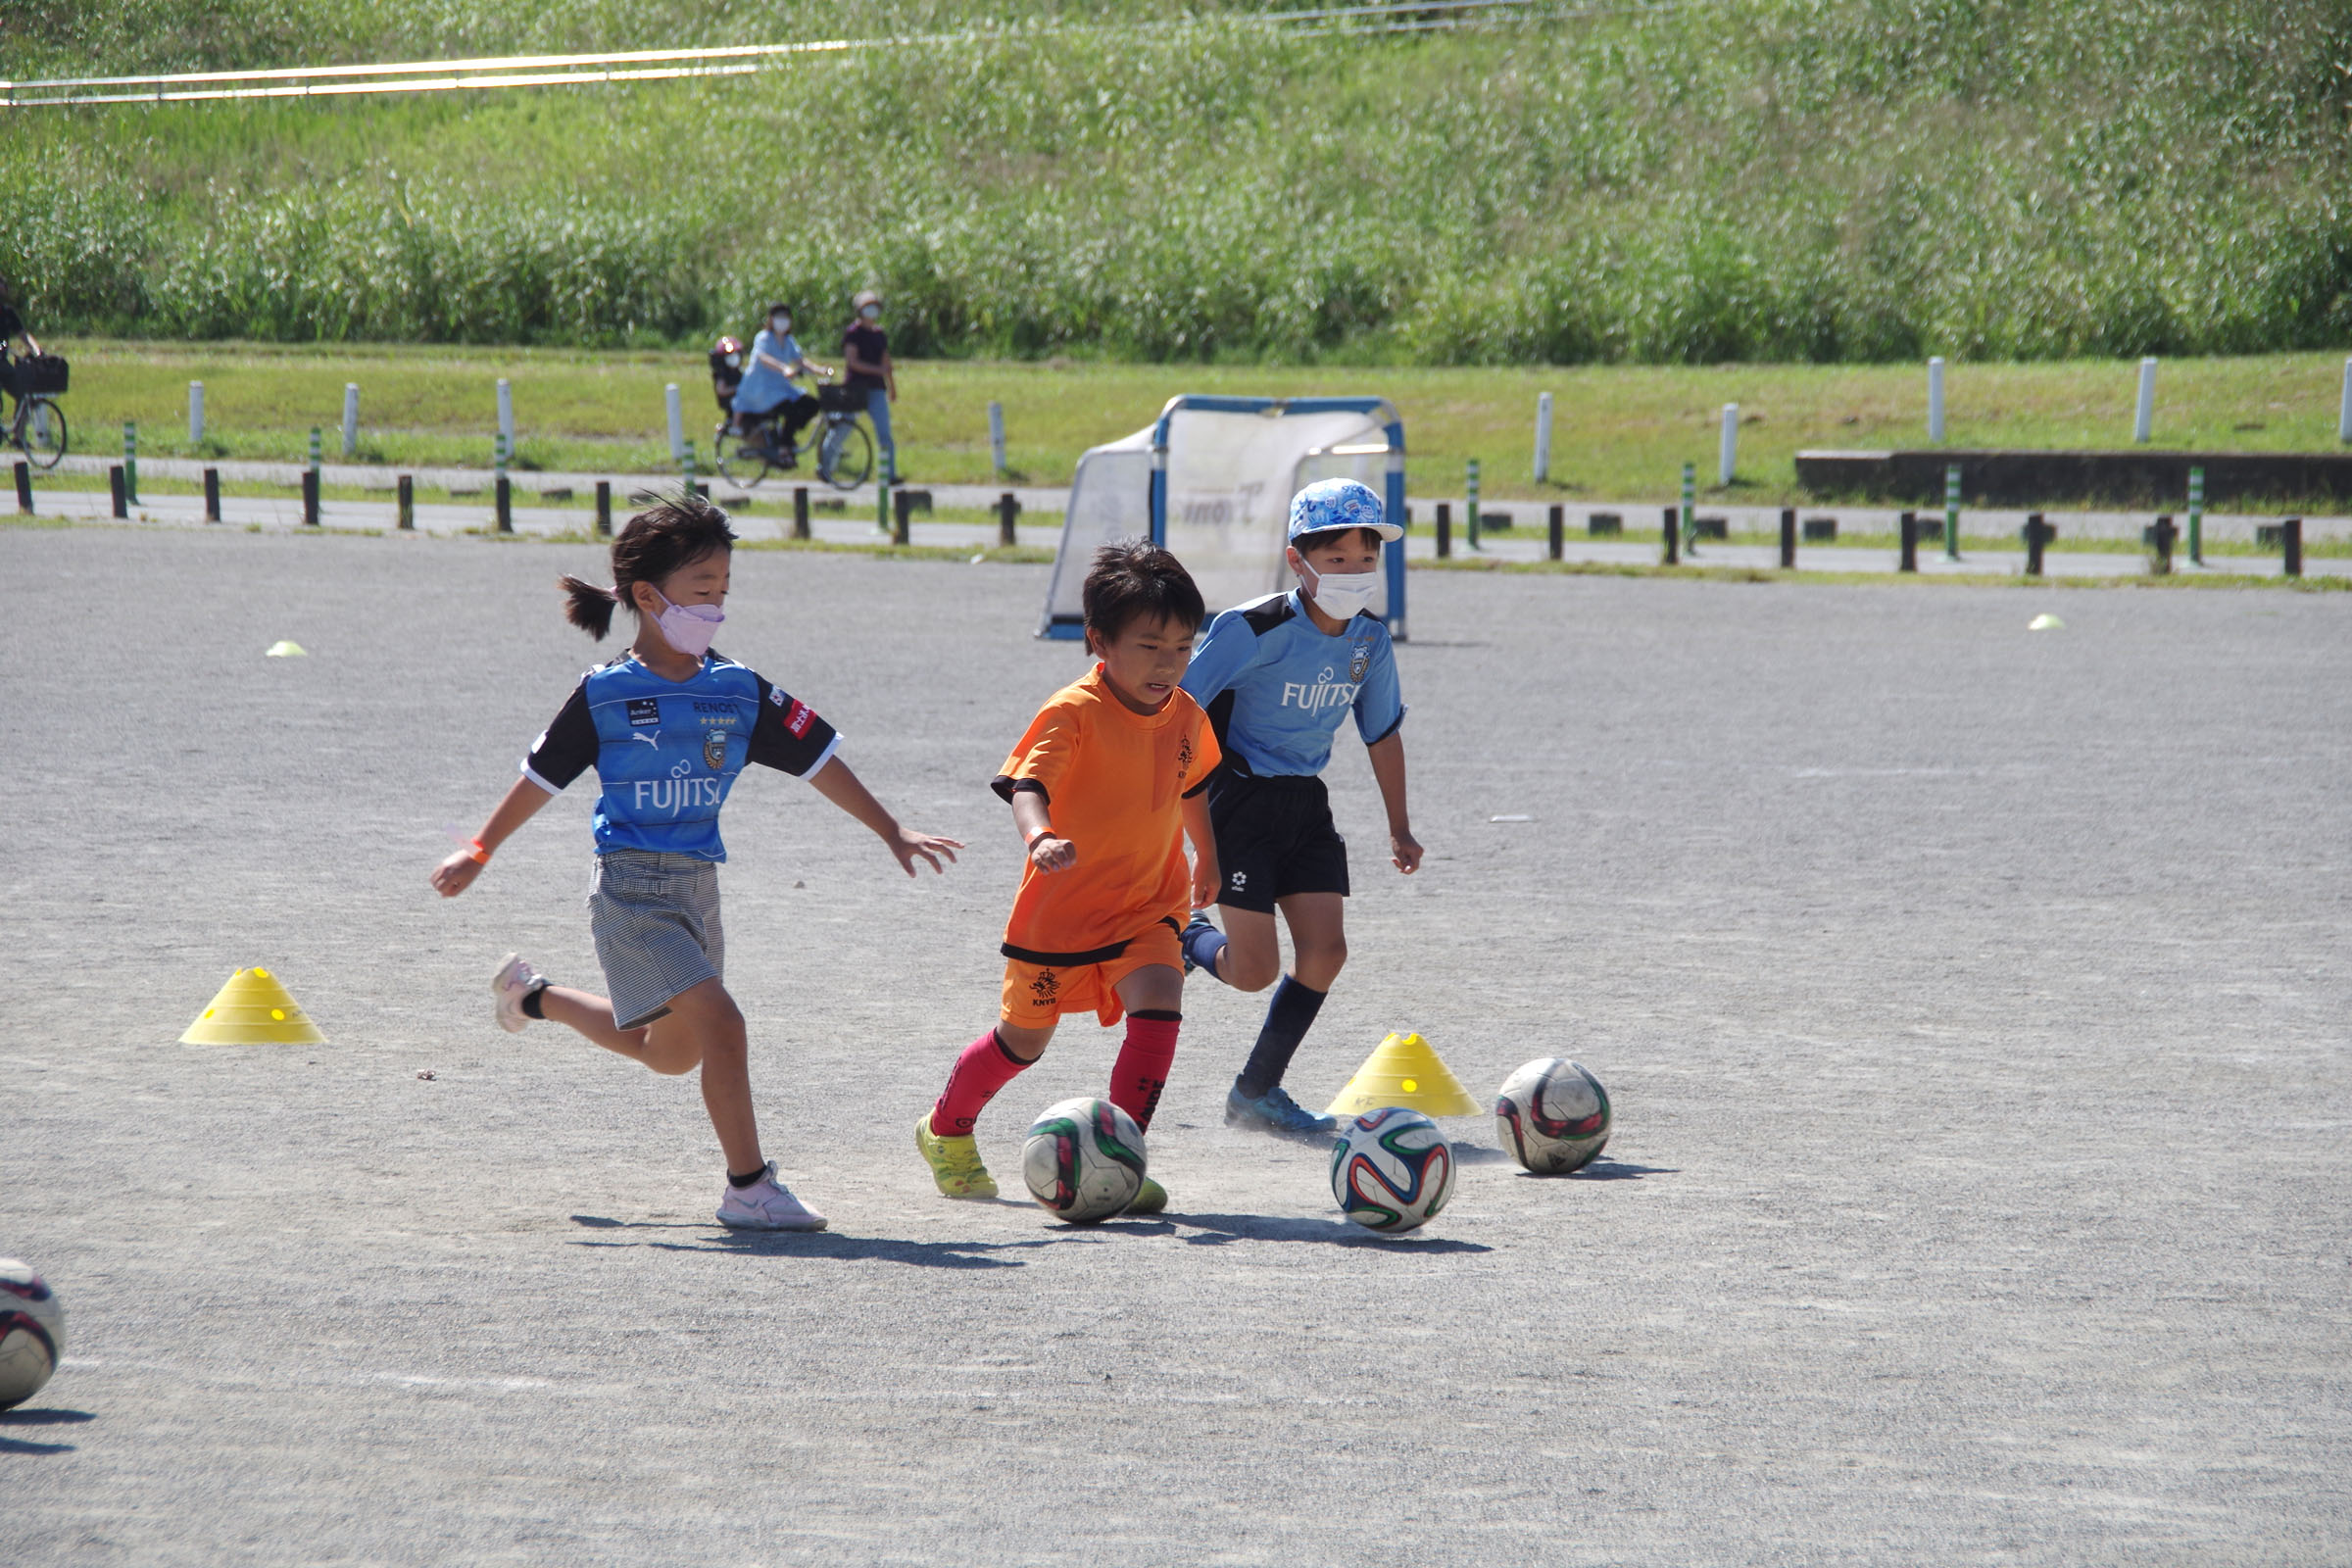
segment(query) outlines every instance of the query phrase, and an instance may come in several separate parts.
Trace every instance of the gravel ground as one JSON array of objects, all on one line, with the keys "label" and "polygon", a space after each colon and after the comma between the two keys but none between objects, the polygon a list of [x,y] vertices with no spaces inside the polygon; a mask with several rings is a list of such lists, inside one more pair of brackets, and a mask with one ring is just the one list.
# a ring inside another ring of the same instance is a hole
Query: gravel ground
[{"label": "gravel ground", "polygon": [[[1217,1110],[1258,1002],[1200,984],[1152,1148],[1170,1214],[1071,1232],[1025,1203],[951,1204],[934,1196],[907,1135],[956,1049],[991,1019],[1018,843],[984,781],[1076,651],[1031,640],[1045,568],[746,555],[723,644],[839,722],[854,765],[908,821],[972,842],[947,878],[905,882],[872,839],[793,779],[750,776],[728,814],[729,980],[750,1017],[765,1139],[831,1233],[747,1241],[714,1226],[720,1162],[691,1080],[658,1079],[549,1026],[509,1038],[490,1025],[485,979],[508,947],[591,985],[584,790],[546,810],[454,905],[424,889],[445,822],[476,823],[591,653],[559,619],[551,577],[597,561],[586,547],[171,531],[0,529],[0,650],[10,663],[6,933],[21,992],[0,1031],[0,1248],[44,1269],[72,1312],[69,1361],[32,1406],[0,1417],[0,1563],[813,1563],[2339,1564],[2352,1559],[2352,1261],[2346,886],[2352,886],[2352,599],[2275,593],[2072,592],[1424,574],[1402,665],[1424,873],[1389,872],[1362,749],[1343,744],[1334,805],[1357,844],[1352,963],[1292,1076],[1302,1100],[1329,1097],[1388,1028],[1419,1028],[1482,1096],[1526,1057],[1574,1054],[1613,1090],[1619,1129],[1602,1163],[1573,1180],[1519,1176],[1471,1117],[1454,1206],[1413,1238],[1375,1239],[1337,1216],[1317,1152],[1229,1132]],[[183,1048],[173,1040],[233,968],[275,968],[331,1038],[320,1048]],[[1101,1086],[1109,1045],[1079,1020],[981,1128],[1001,1175],[1036,1107]]]}]

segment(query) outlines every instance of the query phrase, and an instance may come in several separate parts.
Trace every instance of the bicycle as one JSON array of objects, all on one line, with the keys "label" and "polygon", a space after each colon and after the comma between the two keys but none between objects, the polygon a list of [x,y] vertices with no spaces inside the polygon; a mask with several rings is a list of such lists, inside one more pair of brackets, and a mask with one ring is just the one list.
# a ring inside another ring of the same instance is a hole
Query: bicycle
[{"label": "bicycle", "polygon": [[872,436],[858,416],[865,408],[864,392],[828,384],[817,387],[821,420],[812,443],[804,441],[790,463],[766,439],[773,434],[772,416],[760,416],[760,421],[772,427],[748,436],[734,430],[732,418],[720,421],[714,434],[714,458],[721,476],[748,489],[758,486],[770,472],[783,473],[797,469],[799,454],[814,452],[816,477],[844,491],[864,483],[873,473],[875,451]]},{"label": "bicycle", "polygon": [[8,362],[0,370],[18,401],[13,420],[4,437],[43,470],[53,469],[68,450],[68,423],[61,408],[50,395],[68,390],[67,363],[58,356],[39,356]]}]

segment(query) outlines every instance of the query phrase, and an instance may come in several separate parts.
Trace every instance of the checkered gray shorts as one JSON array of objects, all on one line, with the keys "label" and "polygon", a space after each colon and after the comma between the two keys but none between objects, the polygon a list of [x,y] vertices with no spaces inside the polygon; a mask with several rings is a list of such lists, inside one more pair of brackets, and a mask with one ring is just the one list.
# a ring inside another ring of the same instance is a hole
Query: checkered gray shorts
[{"label": "checkered gray shorts", "polygon": [[618,850],[598,856],[596,876],[588,898],[593,935],[617,1027],[633,1030],[665,1012],[670,1000],[703,981],[723,976],[723,937],[715,862],[676,853]]}]

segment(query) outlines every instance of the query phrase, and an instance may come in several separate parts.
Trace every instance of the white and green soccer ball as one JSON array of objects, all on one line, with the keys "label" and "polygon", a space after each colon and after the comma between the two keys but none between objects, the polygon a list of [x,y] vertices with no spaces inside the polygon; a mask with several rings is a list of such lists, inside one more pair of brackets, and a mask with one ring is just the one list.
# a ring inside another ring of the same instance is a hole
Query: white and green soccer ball
[{"label": "white and green soccer ball", "polygon": [[1030,1195],[1049,1212],[1073,1225],[1097,1223],[1124,1211],[1139,1193],[1147,1170],[1144,1132],[1126,1112],[1105,1100],[1074,1097],[1048,1107],[1031,1126],[1023,1152],[1023,1173]]}]

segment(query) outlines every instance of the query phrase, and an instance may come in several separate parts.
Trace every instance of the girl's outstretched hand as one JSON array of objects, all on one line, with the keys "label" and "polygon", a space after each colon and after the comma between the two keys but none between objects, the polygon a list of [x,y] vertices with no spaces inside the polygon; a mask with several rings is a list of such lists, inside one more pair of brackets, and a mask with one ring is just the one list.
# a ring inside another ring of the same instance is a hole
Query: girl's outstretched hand
[{"label": "girl's outstretched hand", "polygon": [[964,847],[959,841],[902,828],[885,841],[902,867],[911,878],[915,873],[915,860],[919,858],[930,864],[935,873],[944,872],[943,859],[952,864],[956,858],[954,852]]},{"label": "girl's outstretched hand", "polygon": [[431,886],[445,898],[454,897],[465,891],[484,867],[467,853],[462,851],[453,854],[436,867],[430,878]]}]

